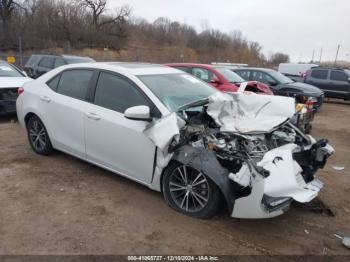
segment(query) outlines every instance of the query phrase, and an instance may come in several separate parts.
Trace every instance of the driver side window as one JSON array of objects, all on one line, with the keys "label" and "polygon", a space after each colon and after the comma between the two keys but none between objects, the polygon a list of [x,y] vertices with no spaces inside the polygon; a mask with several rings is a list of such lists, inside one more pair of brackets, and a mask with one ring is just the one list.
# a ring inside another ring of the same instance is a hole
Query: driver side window
[{"label": "driver side window", "polygon": [[263,72],[254,71],[252,74],[254,82],[255,81],[261,82],[268,85],[272,82],[275,82],[273,78],[267,74]]},{"label": "driver side window", "polygon": [[119,76],[109,73],[101,72],[99,77],[95,94],[94,104],[120,113],[124,113],[126,109],[131,107],[144,105],[152,108],[150,104],[143,94],[133,85],[125,79]]},{"label": "driver side window", "polygon": [[216,77],[212,72],[206,69],[202,68],[193,68],[192,73],[194,76],[208,83],[215,77]]}]

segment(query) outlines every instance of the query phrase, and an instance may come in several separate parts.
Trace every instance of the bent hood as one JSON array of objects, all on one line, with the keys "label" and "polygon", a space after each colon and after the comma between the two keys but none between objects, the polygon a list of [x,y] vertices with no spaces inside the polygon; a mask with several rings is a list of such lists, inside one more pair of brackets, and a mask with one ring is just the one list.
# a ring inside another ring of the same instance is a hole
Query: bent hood
[{"label": "bent hood", "polygon": [[321,96],[324,93],[320,89],[312,85],[304,83],[298,82],[292,82],[294,83],[287,84],[282,86],[282,90],[284,88],[293,88],[301,91],[307,95]]},{"label": "bent hood", "polygon": [[210,103],[208,106],[207,112],[221,128],[221,132],[230,132],[246,134],[257,133],[263,133],[270,132],[271,130],[294,116],[295,112],[295,101],[293,98],[277,96],[260,96],[253,94],[247,94],[235,93],[233,94],[225,94],[215,95],[210,98]]},{"label": "bent hood", "polygon": [[22,87],[25,83],[33,80],[33,79],[26,77],[0,77],[0,88],[17,88]]}]

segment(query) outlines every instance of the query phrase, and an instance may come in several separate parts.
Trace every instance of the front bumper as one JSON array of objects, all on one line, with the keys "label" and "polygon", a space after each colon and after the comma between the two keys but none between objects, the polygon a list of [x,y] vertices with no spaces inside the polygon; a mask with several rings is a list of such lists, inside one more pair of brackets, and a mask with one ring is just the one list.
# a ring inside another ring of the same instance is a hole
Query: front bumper
[{"label": "front bumper", "polygon": [[[319,143],[313,140],[313,144],[307,148],[302,149],[294,144],[289,144],[272,150],[266,153],[263,159],[258,164],[258,166],[269,172],[269,176],[265,178],[258,173],[252,174],[251,185],[252,190],[250,195],[242,198],[236,199],[231,217],[255,219],[268,218],[279,216],[288,210],[290,203],[293,201],[304,203],[310,202],[316,197],[323,186],[321,181],[314,177],[315,172],[324,165],[329,156],[333,154],[334,150],[329,144]],[[311,181],[308,172],[303,169],[305,162],[314,167]],[[304,153],[303,162],[295,158],[295,153]]]}]

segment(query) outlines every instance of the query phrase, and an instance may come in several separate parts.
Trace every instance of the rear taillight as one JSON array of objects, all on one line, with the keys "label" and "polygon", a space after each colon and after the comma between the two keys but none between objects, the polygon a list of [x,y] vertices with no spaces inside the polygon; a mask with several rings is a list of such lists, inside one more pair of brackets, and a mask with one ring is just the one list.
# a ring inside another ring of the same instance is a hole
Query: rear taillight
[{"label": "rear taillight", "polygon": [[24,92],[24,88],[21,87],[17,89],[18,96],[19,95],[20,95]]},{"label": "rear taillight", "polygon": [[315,105],[317,101],[312,100],[314,99],[309,99],[306,104],[306,109],[307,107],[308,112],[311,112],[315,110]]}]

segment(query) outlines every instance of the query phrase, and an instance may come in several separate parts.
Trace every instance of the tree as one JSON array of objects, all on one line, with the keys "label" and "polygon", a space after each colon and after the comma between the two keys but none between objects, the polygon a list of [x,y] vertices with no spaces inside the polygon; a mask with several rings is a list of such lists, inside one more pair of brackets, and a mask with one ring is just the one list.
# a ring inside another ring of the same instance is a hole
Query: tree
[{"label": "tree", "polygon": [[278,53],[271,54],[268,62],[272,65],[279,65],[281,63],[286,63],[290,62],[290,58],[289,55],[279,52],[276,52]]}]

